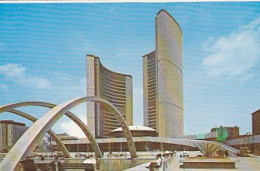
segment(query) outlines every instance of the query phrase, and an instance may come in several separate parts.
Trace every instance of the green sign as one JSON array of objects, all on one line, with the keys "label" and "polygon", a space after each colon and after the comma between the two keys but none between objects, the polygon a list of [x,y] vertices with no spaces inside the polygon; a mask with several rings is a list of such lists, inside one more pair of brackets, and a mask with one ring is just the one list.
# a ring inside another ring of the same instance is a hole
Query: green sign
[{"label": "green sign", "polygon": [[220,128],[216,128],[217,138],[217,140],[221,142],[226,141],[227,136],[228,138],[228,133],[227,128],[223,127],[218,127]]}]

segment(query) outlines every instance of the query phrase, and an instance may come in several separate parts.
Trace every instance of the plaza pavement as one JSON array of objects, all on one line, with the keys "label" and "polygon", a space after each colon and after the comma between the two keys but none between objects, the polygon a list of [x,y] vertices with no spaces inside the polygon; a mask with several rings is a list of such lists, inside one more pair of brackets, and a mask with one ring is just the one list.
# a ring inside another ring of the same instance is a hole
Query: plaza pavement
[{"label": "plaza pavement", "polygon": [[[230,159],[236,162],[235,164],[236,168],[234,169],[188,169],[180,168],[179,158],[173,157],[170,159],[169,160],[169,167],[164,171],[210,171],[233,171],[260,171],[260,156],[256,157],[242,157],[232,158]],[[148,163],[146,163],[141,165],[125,170],[126,171],[148,171],[150,170],[146,168],[144,168],[150,164]],[[159,171],[163,171],[163,169],[161,167],[160,169],[156,169]]]}]

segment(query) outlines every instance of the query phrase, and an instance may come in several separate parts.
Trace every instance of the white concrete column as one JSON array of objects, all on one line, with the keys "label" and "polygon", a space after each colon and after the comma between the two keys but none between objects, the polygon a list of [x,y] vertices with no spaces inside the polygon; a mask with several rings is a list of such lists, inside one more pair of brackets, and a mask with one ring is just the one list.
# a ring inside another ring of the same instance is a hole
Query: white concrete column
[{"label": "white concrete column", "polygon": [[[95,66],[94,60],[95,62],[95,57],[91,55],[87,55],[86,59],[87,63],[87,79],[86,77],[87,83],[87,96],[95,96]],[[93,135],[95,136],[95,102],[89,101],[87,103],[87,124]]]}]

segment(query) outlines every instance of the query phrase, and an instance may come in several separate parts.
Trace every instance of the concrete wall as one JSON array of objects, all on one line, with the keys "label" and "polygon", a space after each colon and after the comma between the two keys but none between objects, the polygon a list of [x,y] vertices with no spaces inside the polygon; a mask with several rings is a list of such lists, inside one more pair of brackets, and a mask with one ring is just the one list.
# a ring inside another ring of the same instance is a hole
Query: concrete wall
[{"label": "concrete wall", "polygon": [[[94,60],[93,56],[89,55],[87,55],[87,74],[87,96],[95,96],[95,80],[94,76],[95,76]],[[95,102],[87,102],[87,124],[89,128],[93,134],[94,136],[95,134]]]},{"label": "concrete wall", "polygon": [[147,99],[148,93],[148,61],[147,56],[143,56],[143,125],[149,127],[148,120],[148,97]]}]

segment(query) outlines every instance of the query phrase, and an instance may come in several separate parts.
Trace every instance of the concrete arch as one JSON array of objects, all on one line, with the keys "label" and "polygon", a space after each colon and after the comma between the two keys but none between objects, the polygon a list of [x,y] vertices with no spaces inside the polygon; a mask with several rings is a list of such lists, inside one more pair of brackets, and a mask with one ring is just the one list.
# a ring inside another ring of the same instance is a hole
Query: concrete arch
[{"label": "concrete arch", "polygon": [[[47,133],[49,134],[61,149],[61,151],[62,151],[65,158],[71,158],[71,156],[69,152],[66,147],[56,134],[51,130],[50,129]],[[23,117],[33,122],[36,122],[37,120],[38,119],[24,112],[18,110],[12,109],[10,109],[6,112],[9,112]]]},{"label": "concrete arch", "polygon": [[[95,153],[98,158],[102,158],[103,157],[100,149],[93,135],[87,125],[83,122],[75,115],[69,111],[65,113],[65,115],[75,122],[81,129],[87,137],[88,138],[93,149]],[[4,112],[5,111],[9,111],[13,109],[14,108],[28,106],[40,106],[49,108],[53,108],[58,105],[55,105],[50,103],[44,102],[31,101],[27,102],[23,102],[11,104],[0,107],[0,113]],[[65,151],[64,147],[65,148],[67,148],[63,145],[62,144],[61,148]],[[67,152],[67,149],[66,150]]]},{"label": "concrete arch", "polygon": [[[115,110],[115,116],[121,125],[127,141],[130,153],[132,158],[137,158],[136,149],[130,131],[127,126],[127,125],[119,111],[108,101],[103,99],[99,97],[95,97],[91,96],[92,97],[87,97],[75,98],[71,100],[65,102],[55,107],[46,113],[31,126],[23,135],[17,142],[3,160],[0,165],[0,170],[12,171],[22,157],[29,154],[34,150],[37,145],[37,142],[39,142],[47,132],[56,122],[58,120],[68,111],[72,108],[84,102],[88,101],[92,101],[101,102],[107,104]],[[24,148],[19,148],[23,146]]]}]

